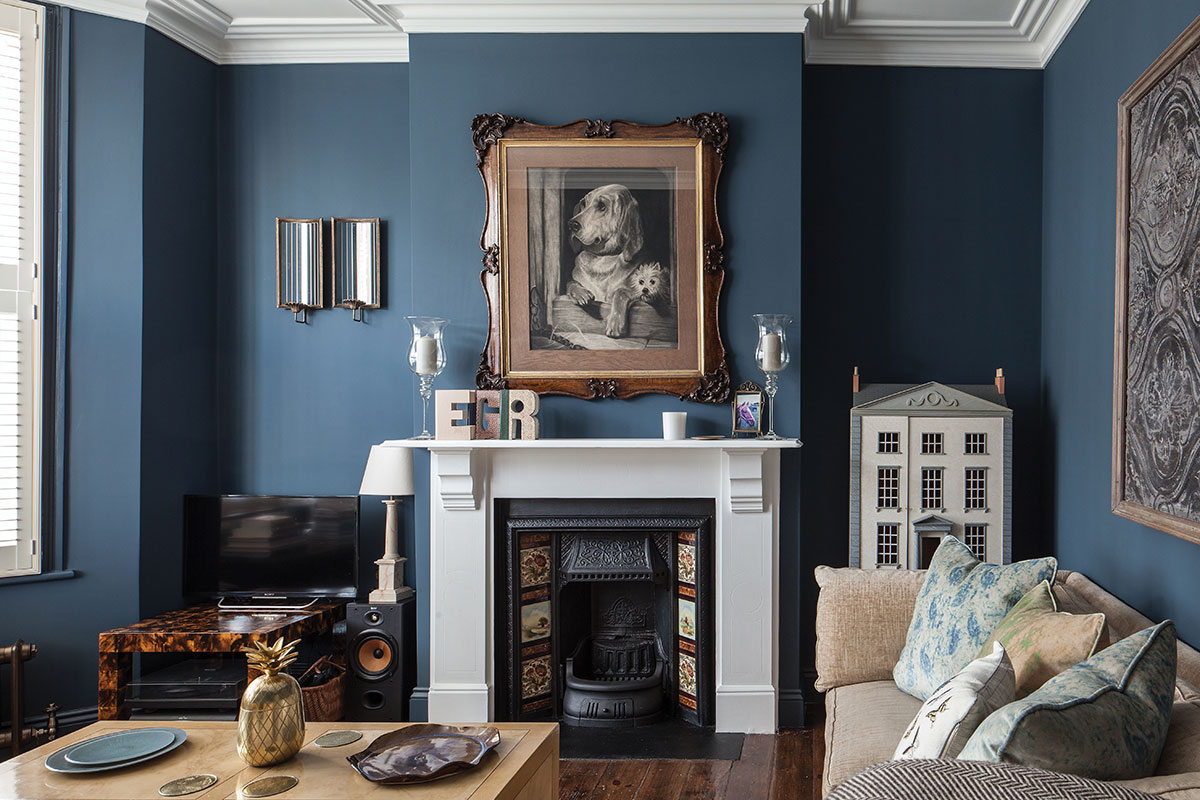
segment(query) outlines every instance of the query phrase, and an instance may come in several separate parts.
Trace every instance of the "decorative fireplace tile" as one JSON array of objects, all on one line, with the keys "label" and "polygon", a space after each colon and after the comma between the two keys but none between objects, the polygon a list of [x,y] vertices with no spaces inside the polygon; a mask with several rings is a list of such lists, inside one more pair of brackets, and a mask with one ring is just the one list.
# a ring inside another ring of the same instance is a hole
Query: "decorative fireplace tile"
[{"label": "decorative fireplace tile", "polygon": [[549,583],[551,574],[551,559],[549,546],[544,546],[520,550],[520,585],[523,588]]},{"label": "decorative fireplace tile", "polygon": [[679,598],[678,601],[679,610],[678,615],[678,632],[680,636],[693,640],[696,638],[696,624],[695,603],[690,600]]},{"label": "decorative fireplace tile", "polygon": [[521,639],[522,643],[549,637],[551,630],[551,601],[545,601],[522,606],[521,611]]},{"label": "decorative fireplace tile", "polygon": [[552,672],[551,674],[550,655],[524,661],[522,669],[522,699],[528,699],[550,692]]},{"label": "decorative fireplace tile", "polygon": [[680,582],[694,585],[696,582],[696,555],[694,545],[678,543],[678,568],[677,575]]},{"label": "decorative fireplace tile", "polygon": [[679,654],[679,690],[695,699],[697,693],[696,662],[693,657],[685,654]]}]

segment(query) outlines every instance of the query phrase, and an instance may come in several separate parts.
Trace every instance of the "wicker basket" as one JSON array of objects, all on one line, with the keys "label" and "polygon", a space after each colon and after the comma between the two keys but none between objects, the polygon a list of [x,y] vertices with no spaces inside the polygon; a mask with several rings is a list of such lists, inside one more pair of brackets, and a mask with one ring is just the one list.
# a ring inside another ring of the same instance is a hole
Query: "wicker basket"
[{"label": "wicker basket", "polygon": [[345,683],[345,666],[324,655],[310,667],[304,674],[318,670],[327,664],[336,667],[337,675],[325,683],[317,686],[301,688],[305,722],[334,722],[342,720],[344,713]]}]

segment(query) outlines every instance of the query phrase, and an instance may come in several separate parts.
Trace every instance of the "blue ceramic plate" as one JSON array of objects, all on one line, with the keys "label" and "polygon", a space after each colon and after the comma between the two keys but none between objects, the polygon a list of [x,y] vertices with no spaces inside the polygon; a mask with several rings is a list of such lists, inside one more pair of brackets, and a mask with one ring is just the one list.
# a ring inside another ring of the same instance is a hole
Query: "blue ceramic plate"
[{"label": "blue ceramic plate", "polygon": [[183,744],[187,738],[186,731],[175,728],[140,729],[141,730],[157,730],[170,732],[173,738],[171,743],[158,751],[146,755],[112,763],[88,766],[72,763],[65,758],[66,754],[81,743],[63,748],[50,755],[45,761],[45,765],[49,770],[62,773],[84,773],[104,771],[121,768],[144,762],[166,754]]},{"label": "blue ceramic plate", "polygon": [[99,766],[122,762],[150,755],[166,748],[174,742],[175,736],[170,730],[159,728],[125,730],[91,739],[68,748],[64,753],[65,760],[75,765],[84,766]]}]

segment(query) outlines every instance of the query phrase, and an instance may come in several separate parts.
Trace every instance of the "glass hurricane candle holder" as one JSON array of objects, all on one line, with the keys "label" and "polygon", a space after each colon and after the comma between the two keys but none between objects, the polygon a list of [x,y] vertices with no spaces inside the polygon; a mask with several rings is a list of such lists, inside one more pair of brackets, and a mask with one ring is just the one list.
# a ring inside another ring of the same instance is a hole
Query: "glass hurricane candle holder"
[{"label": "glass hurricane candle holder", "polygon": [[782,438],[774,432],[774,401],[778,386],[778,373],[785,369],[790,361],[786,330],[793,320],[790,315],[778,314],[756,314],[752,315],[758,327],[758,339],[755,352],[755,362],[765,375],[765,391],[768,397],[768,431],[762,438],[775,440]]},{"label": "glass hurricane candle holder", "polygon": [[405,317],[412,327],[412,338],[408,359],[410,368],[419,379],[419,393],[422,400],[422,433],[411,438],[423,440],[434,438],[428,428],[428,402],[431,396],[434,378],[443,371],[446,361],[444,342],[444,328],[450,323],[446,318],[418,316]]}]

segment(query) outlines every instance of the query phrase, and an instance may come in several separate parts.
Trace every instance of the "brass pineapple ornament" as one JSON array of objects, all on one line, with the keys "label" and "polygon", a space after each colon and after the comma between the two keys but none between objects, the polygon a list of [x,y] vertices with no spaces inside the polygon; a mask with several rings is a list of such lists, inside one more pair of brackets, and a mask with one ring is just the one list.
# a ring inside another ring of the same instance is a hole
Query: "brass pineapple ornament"
[{"label": "brass pineapple ornament", "polygon": [[241,699],[237,730],[237,753],[247,764],[258,767],[274,765],[290,758],[297,753],[303,744],[304,724],[301,690],[296,680],[283,670],[297,659],[295,649],[300,640],[285,643],[281,636],[272,646],[255,640],[254,647],[243,647],[242,652],[246,653],[248,664],[264,673],[249,684]]}]

